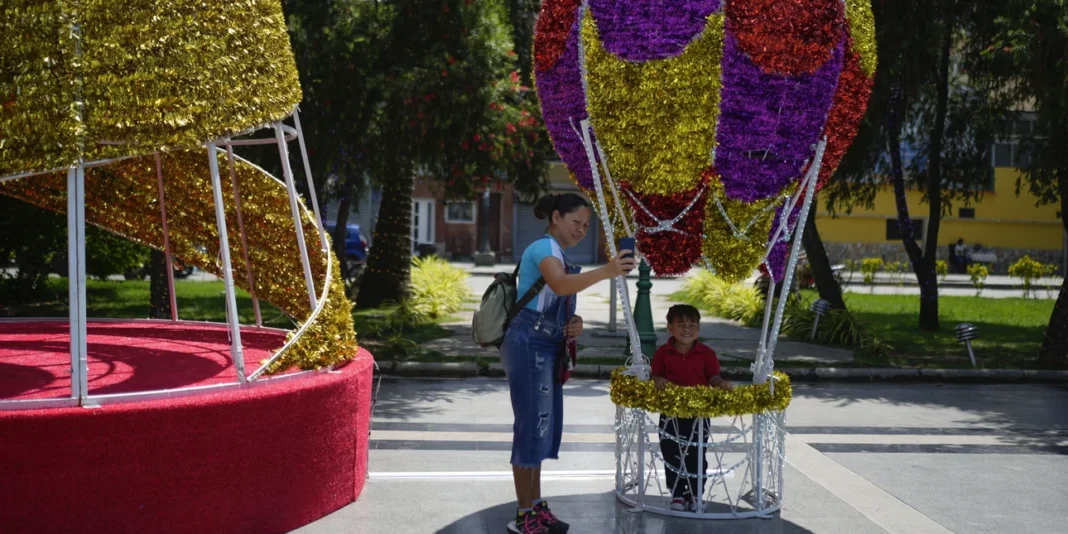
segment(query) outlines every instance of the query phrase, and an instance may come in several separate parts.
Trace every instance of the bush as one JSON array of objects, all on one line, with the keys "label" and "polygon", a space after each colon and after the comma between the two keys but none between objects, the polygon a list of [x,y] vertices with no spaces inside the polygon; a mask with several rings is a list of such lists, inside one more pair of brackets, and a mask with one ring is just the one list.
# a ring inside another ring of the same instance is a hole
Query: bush
[{"label": "bush", "polygon": [[412,259],[411,282],[411,300],[409,306],[416,315],[425,316],[431,320],[441,318],[460,311],[471,295],[466,280],[469,274],[438,257],[425,257]]},{"label": "bush", "polygon": [[756,288],[742,283],[730,283],[707,270],[701,270],[687,281],[682,290],[687,299],[716,316],[737,321],[750,326],[759,323],[762,317],[764,300]]},{"label": "bush", "polygon": [[137,244],[95,227],[86,226],[86,274],[104,281],[111,275],[122,274],[128,270],[135,270],[140,271],[149,258],[149,249],[144,246]]},{"label": "bush", "polygon": [[989,274],[989,270],[985,265],[979,264],[972,264],[967,267],[967,271],[970,276],[972,283],[976,290],[976,296],[979,296],[985,286],[985,281]]},{"label": "bush", "polygon": [[[884,357],[892,350],[891,346],[866,333],[863,327],[851,310],[834,309],[824,314],[820,319],[814,341],[830,345],[845,346]],[[811,301],[801,298],[790,298],[785,309],[781,335],[798,339],[808,340],[815,314],[810,310]]]},{"label": "bush", "polygon": [[936,260],[935,265],[936,274],[938,275],[940,282],[944,282],[946,277],[948,274],[948,265],[947,261],[943,260]]},{"label": "bush", "polygon": [[880,258],[863,258],[860,269],[864,277],[864,283],[870,286],[873,288],[875,279],[875,274],[881,270],[883,266],[883,260]]},{"label": "bush", "polygon": [[1056,266],[1043,264],[1032,259],[1029,255],[1025,255],[1008,268],[1008,275],[1021,279],[1024,290],[1024,294],[1025,298],[1029,297],[1033,289],[1034,281],[1045,276],[1052,275],[1056,270]]}]

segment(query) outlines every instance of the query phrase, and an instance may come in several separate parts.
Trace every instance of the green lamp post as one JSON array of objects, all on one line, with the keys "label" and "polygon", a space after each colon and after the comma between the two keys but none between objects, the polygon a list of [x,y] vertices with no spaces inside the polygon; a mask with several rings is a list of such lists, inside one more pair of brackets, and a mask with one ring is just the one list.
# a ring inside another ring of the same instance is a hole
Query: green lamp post
[{"label": "green lamp post", "polygon": [[[639,266],[639,278],[637,284],[638,293],[634,306],[634,318],[640,341],[642,353],[651,359],[657,348],[657,337],[652,314],[650,290],[652,286],[651,275],[651,268],[643,258]],[[628,353],[630,348],[628,339]]]}]

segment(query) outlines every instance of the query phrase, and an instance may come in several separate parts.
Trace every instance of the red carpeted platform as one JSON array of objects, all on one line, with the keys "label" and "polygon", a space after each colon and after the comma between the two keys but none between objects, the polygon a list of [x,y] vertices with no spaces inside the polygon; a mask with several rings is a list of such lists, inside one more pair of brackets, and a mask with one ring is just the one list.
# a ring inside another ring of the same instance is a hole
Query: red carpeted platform
[{"label": "red carpeted platform", "polygon": [[[285,532],[315,520],[357,499],[366,475],[373,360],[362,348],[356,359],[332,373],[314,373],[245,388],[181,398],[105,405],[97,408],[61,408],[0,412],[0,532]],[[230,382],[234,380],[225,328],[213,325],[105,322],[88,324],[90,393],[114,393]],[[66,322],[0,322],[0,399],[63,397],[69,395],[69,345]],[[252,329],[242,331],[248,370],[284,342],[284,332]]]}]

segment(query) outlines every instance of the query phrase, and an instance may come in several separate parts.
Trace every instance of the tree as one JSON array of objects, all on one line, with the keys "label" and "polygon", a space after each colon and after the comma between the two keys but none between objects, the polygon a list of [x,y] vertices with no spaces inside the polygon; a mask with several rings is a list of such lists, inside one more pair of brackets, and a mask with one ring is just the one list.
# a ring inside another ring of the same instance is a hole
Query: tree
[{"label": "tree", "polygon": [[362,277],[358,306],[371,307],[405,298],[410,258],[410,216],[412,187],[415,177],[436,182],[445,197],[470,198],[477,192],[508,182],[528,197],[545,185],[545,155],[551,153],[533,94],[520,80],[515,68],[520,55],[513,51],[505,0],[404,0],[388,2],[286,0],[284,6],[304,91],[302,123],[318,176],[331,176],[323,181],[322,194],[339,199],[333,245],[338,256],[343,257],[343,238],[352,204],[368,181],[383,190],[368,266]]},{"label": "tree", "polygon": [[[820,298],[827,301],[833,309],[846,309],[841,286],[835,277],[826,251],[816,225],[816,218],[815,213],[811,213],[807,219],[802,235],[802,242]],[[814,204],[817,199],[813,199]]]},{"label": "tree", "polygon": [[[981,199],[989,178],[989,150],[1001,127],[1007,108],[1003,95],[983,91],[969,83],[967,58],[976,55],[980,43],[994,22],[990,11],[997,2],[951,0],[923,1],[873,2],[876,19],[876,36],[881,59],[867,115],[857,137],[827,189],[829,209],[848,212],[858,205],[871,208],[877,190],[889,186],[894,190],[901,240],[921,289],[919,327],[925,330],[939,329],[937,276],[935,270],[941,217],[951,209],[954,202],[968,204]],[[919,189],[928,207],[925,236],[919,236],[907,203],[907,190]],[[915,155],[906,160],[903,147],[911,148]]]},{"label": "tree", "polygon": [[[986,47],[976,59],[974,76],[992,91],[1001,91],[1016,104],[1017,109],[1028,107],[1036,113],[1036,126],[1034,134],[1021,140],[1026,151],[1031,157],[1031,164],[1021,172],[1017,187],[1017,195],[1025,188],[1038,199],[1037,205],[1060,204],[1062,224],[1068,232],[1068,139],[1068,4],[1063,0],[1010,0],[1005,2]],[[1042,367],[1068,369],[1068,276],[1060,291],[1045,334],[1037,362]]]}]

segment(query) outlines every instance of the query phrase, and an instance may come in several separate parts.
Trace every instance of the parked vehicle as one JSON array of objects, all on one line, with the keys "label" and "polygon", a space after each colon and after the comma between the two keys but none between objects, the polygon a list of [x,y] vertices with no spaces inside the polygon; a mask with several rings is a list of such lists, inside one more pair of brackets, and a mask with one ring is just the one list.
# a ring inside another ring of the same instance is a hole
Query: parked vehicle
[{"label": "parked vehicle", "polygon": [[[362,270],[366,263],[369,247],[366,240],[361,234],[360,226],[356,224],[346,224],[345,248],[345,258],[342,260],[345,261],[350,278],[354,278]],[[328,234],[333,235],[336,225],[333,223],[327,223],[325,227]]]}]

